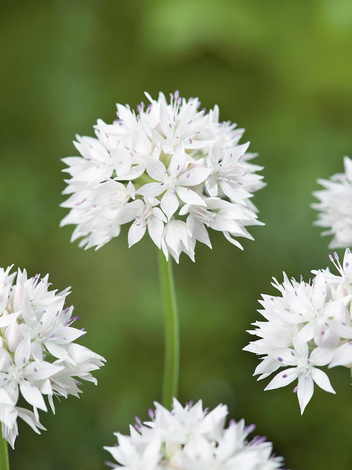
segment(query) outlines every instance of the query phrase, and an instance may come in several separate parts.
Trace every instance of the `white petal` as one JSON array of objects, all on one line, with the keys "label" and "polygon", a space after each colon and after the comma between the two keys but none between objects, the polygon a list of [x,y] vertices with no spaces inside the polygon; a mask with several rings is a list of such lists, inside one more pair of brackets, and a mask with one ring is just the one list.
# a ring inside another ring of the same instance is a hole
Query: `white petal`
[{"label": "white petal", "polygon": [[195,192],[188,188],[180,187],[177,189],[177,193],[181,200],[187,204],[194,205],[206,206],[206,204],[202,197]]},{"label": "white petal", "polygon": [[144,165],[134,165],[129,171],[122,174],[117,173],[118,175],[117,180],[122,181],[133,180],[138,178],[144,173],[145,169]]},{"label": "white petal", "polygon": [[147,197],[156,197],[163,193],[166,189],[163,183],[148,183],[141,187],[136,193]]},{"label": "white petal", "polygon": [[[55,357],[62,360],[71,361],[66,350],[61,346],[51,341],[46,341],[45,345],[49,352]],[[34,357],[38,360],[39,360],[39,357]]]},{"label": "white petal", "polygon": [[129,203],[128,203],[118,210],[118,212],[116,216],[116,220],[115,220],[118,225],[122,225],[130,222],[135,219],[135,218],[144,206],[143,202],[139,199],[136,200]]},{"label": "white petal", "polygon": [[55,336],[51,336],[59,343],[57,344],[68,344],[74,341],[85,334],[87,333],[83,330],[71,327],[64,327],[59,329],[57,329]]},{"label": "white petal", "polygon": [[23,408],[17,407],[16,406],[17,413],[18,411],[18,416],[26,422],[36,433],[40,434],[40,433],[39,429],[43,430],[47,430],[46,429],[35,417],[34,413],[33,413],[29,410]]},{"label": "white petal", "polygon": [[307,359],[309,354],[309,348],[307,342],[303,341],[300,340],[299,333],[293,335],[293,345],[297,353],[300,357],[305,358]]},{"label": "white petal", "polygon": [[42,362],[42,364],[33,362],[26,367],[26,377],[31,381],[45,380],[51,377],[64,369],[64,366],[56,365],[45,362]]},{"label": "white petal", "polygon": [[324,277],[322,273],[320,272],[319,272],[314,279],[313,290],[313,305],[317,308],[321,307],[324,303],[326,295],[326,282]]},{"label": "white petal", "polygon": [[297,377],[298,376],[297,369],[295,368],[289,368],[291,369],[286,369],[278,373],[271,381],[266,387],[265,390],[270,390],[283,387],[288,385],[294,381]]},{"label": "white petal", "polygon": [[165,165],[159,160],[152,159],[148,159],[146,165],[146,169],[149,176],[155,180],[160,182],[164,181],[167,171]]},{"label": "white petal", "polygon": [[14,403],[11,397],[10,396],[4,389],[0,388],[0,403],[3,405],[14,405]]},{"label": "white petal", "polygon": [[332,360],[329,366],[330,368],[333,367],[341,365],[342,366],[349,366],[352,362],[352,341],[349,341],[344,344],[336,349]]},{"label": "white petal", "polygon": [[229,197],[229,199],[236,202],[241,203],[251,197],[251,195],[245,188],[237,186],[235,182],[233,186],[228,182],[226,181],[220,181],[220,184],[221,188],[225,194]]},{"label": "white petal", "polygon": [[172,122],[171,116],[169,116],[167,103],[162,102],[161,104],[159,101],[160,107],[160,123],[163,133],[167,136],[170,131],[170,124],[172,127],[171,120]]},{"label": "white petal", "polygon": [[171,191],[167,191],[161,200],[161,205],[160,203],[161,208],[168,218],[170,220],[173,214],[175,213],[179,206],[179,202],[177,196]]},{"label": "white petal", "polygon": [[[164,213],[157,207],[153,207],[152,211],[153,215],[152,219],[156,218],[161,220],[166,223],[167,222],[167,218],[166,218]],[[159,201],[155,199],[155,204],[158,204],[159,202]]]},{"label": "white petal", "polygon": [[[268,357],[264,358],[261,363],[257,366],[253,374],[254,375],[260,375],[257,380],[261,380],[264,379],[274,372],[278,369],[280,368],[281,364],[280,362],[268,356]],[[251,344],[244,348],[242,349],[250,351],[249,347]]]},{"label": "white petal", "polygon": [[224,235],[227,240],[234,245],[240,249],[243,250],[243,246],[235,239],[231,237],[231,236],[228,232],[224,232]]},{"label": "white petal", "polygon": [[180,254],[184,247],[187,251],[187,254],[192,254],[191,249],[192,249],[190,236],[186,225],[183,221],[177,220],[173,220],[166,225],[164,233],[164,240],[162,240],[166,242],[166,249],[170,252],[177,262]]},{"label": "white petal", "polygon": [[306,343],[311,340],[314,336],[315,331],[313,325],[310,323],[308,323],[303,326],[303,327],[299,332],[297,336],[299,342]]},{"label": "white petal", "polygon": [[314,368],[312,372],[312,377],[314,381],[319,387],[328,392],[331,393],[335,394],[336,393],[332,386],[328,377],[326,373],[319,369]]},{"label": "white petal", "polygon": [[161,247],[161,241],[164,229],[164,225],[163,221],[155,217],[151,217],[148,222],[148,230],[149,234],[153,241],[160,250]]},{"label": "white petal", "polygon": [[13,321],[15,325],[17,324],[15,320],[19,315],[22,312],[17,312],[15,313],[14,313],[3,316],[0,317],[0,328],[2,328],[6,327],[12,323]]},{"label": "white petal", "polygon": [[[15,351],[19,344],[23,339],[23,335],[22,334],[20,325],[15,321],[8,326],[5,331],[5,336],[7,345],[10,351],[13,352]],[[3,318],[11,317],[13,315],[8,315]],[[16,314],[12,314],[17,316],[17,312]]]},{"label": "white petal", "polygon": [[300,407],[301,413],[302,414],[313,395],[314,389],[314,385],[312,377],[307,375],[305,375],[300,377],[298,381],[297,394],[298,399]]},{"label": "white petal", "polygon": [[35,385],[30,383],[27,381],[23,381],[20,385],[20,390],[25,400],[34,407],[37,408],[47,411],[47,407],[46,406],[42,395],[38,389]]},{"label": "white petal", "polygon": [[178,179],[178,183],[183,186],[195,186],[201,183],[209,176],[210,170],[206,168],[198,166],[199,167],[195,167],[191,168],[180,175],[179,175]]},{"label": "white petal", "polygon": [[319,348],[314,349],[311,354],[309,360],[315,365],[321,366],[326,365],[330,363],[333,357],[335,349],[325,348],[317,347]]},{"label": "white petal", "polygon": [[145,234],[146,228],[145,224],[141,222],[135,221],[131,226],[128,233],[128,244],[130,248],[132,246],[141,240]]},{"label": "white petal", "polygon": [[216,178],[214,176],[210,176],[210,177],[206,179],[205,184],[206,188],[208,192],[211,197],[215,197],[218,196],[218,187]]},{"label": "white petal", "polygon": [[28,362],[31,352],[31,344],[30,337],[26,336],[19,344],[16,349],[15,354],[15,362],[18,367],[23,367]]},{"label": "white petal", "polygon": [[205,226],[198,220],[195,217],[189,216],[186,221],[188,229],[190,232],[192,237],[196,238],[198,240],[202,243],[206,244],[210,248],[212,248],[208,232]]},{"label": "white petal", "polygon": [[186,157],[187,156],[182,148],[179,148],[172,157],[170,162],[169,169],[170,173],[173,174],[177,175],[183,170],[185,165]]}]

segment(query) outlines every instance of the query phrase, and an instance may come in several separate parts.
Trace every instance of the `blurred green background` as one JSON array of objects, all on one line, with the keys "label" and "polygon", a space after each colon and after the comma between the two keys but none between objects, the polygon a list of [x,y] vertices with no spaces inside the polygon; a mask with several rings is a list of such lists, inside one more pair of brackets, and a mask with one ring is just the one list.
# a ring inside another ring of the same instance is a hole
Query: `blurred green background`
[{"label": "blurred green background", "polygon": [[19,1],[2,3],[1,14],[2,74],[0,224],[1,267],[14,263],[32,274],[49,272],[54,288],[73,287],[69,299],[80,318],[79,326],[88,329],[82,343],[107,358],[107,366],[97,373],[98,387],[84,383],[81,399],[70,398],[58,404],[56,416],[42,413],[42,422],[49,430],[38,437],[22,422],[15,452],[10,452],[13,470],[103,469],[109,455],[102,447],[115,443],[114,431],[126,432],[135,415],[144,420],[153,401],[160,399],[163,346],[162,318],[159,297],[156,249],[148,237],[132,249],[127,249],[126,231],[99,251],[83,251],[69,241],[73,227],[59,228],[59,222],[67,212],[59,207],[64,187],[61,158],[76,153],[72,143],[75,134],[92,135],[97,117],[109,122],[114,119],[116,101],[136,107],[146,90],[156,97],[159,90],[169,93],[179,89],[183,97],[198,96],[206,108],[219,104],[222,120],[231,120],[246,128],[245,139],[251,141],[251,151],[259,152],[257,163],[265,166],[264,174],[267,187],[255,195],[254,201],[266,226],[251,229],[255,242],[244,241],[244,253],[232,246],[220,235],[212,232],[213,250],[197,244],[195,265],[184,254],[175,270],[179,302],[182,347],[180,393],[181,402],[202,398],[206,406],[228,403],[231,417],[257,424],[257,433],[269,436],[277,454],[285,456],[286,466],[292,470],[352,468],[350,433],[352,418],[350,378],[347,369],[329,372],[337,397],[318,389],[302,418],[292,387],[269,392],[251,376],[258,362],[254,355],[241,351],[251,338],[245,331],[260,316],[256,311],[261,293],[272,293],[271,276],[281,279],[283,269],[291,276],[309,278],[311,269],[328,266],[328,238],[320,238],[320,229],[311,226],[316,214],[309,206],[313,201],[312,191],[318,189],[317,179],[342,171],[342,156],[351,154],[352,62],[352,2],[348,0],[202,0],[145,0]]}]

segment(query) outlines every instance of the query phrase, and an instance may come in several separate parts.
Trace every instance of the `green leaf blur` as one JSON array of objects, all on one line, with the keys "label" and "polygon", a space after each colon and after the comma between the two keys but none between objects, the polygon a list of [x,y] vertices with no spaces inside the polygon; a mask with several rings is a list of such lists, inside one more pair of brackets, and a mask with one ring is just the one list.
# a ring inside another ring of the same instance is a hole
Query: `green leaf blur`
[{"label": "green leaf blur", "polygon": [[249,0],[156,0],[142,1],[84,0],[20,1],[3,3],[1,17],[2,71],[0,225],[1,267],[12,264],[27,269],[30,275],[48,273],[55,288],[73,287],[69,298],[88,333],[81,342],[107,358],[107,365],[95,374],[99,381],[98,388],[85,382],[80,400],[72,398],[57,404],[56,416],[42,414],[42,422],[49,430],[38,437],[22,422],[15,452],[9,453],[13,470],[103,469],[109,456],[102,446],[115,443],[113,431],[127,432],[136,415],[145,420],[152,401],[161,399],[163,335],[155,245],[147,238],[131,249],[127,249],[127,230],[99,251],[84,251],[69,242],[73,227],[58,228],[66,211],[59,207],[65,185],[61,157],[77,154],[72,142],[76,133],[91,136],[97,117],[111,123],[115,116],[115,102],[128,103],[134,108],[147,90],[153,96],[179,89],[182,97],[198,96],[206,108],[219,104],[222,119],[234,121],[247,129],[244,138],[251,141],[250,151],[259,152],[256,163],[263,165],[267,188],[255,194],[254,201],[266,226],[249,229],[256,241],[244,241],[244,253],[232,246],[220,234],[212,233],[213,250],[197,245],[195,265],[184,254],[174,272],[178,293],[181,328],[181,364],[180,401],[203,399],[205,406],[212,407],[221,402],[229,405],[231,417],[257,423],[256,433],[267,435],[278,455],[284,455],[288,469],[346,469],[352,467],[349,432],[352,415],[349,371],[330,371],[336,397],[317,390],[302,418],[291,387],[264,393],[264,384],[251,376],[258,362],[254,355],[241,351],[251,338],[245,331],[259,316],[256,311],[261,293],[272,293],[271,276],[281,277],[284,269],[289,276],[309,278],[311,269],[328,266],[328,238],[321,238],[319,229],[311,225],[317,215],[310,207],[317,180],[343,170],[342,156],[352,154],[352,4],[350,0]]}]

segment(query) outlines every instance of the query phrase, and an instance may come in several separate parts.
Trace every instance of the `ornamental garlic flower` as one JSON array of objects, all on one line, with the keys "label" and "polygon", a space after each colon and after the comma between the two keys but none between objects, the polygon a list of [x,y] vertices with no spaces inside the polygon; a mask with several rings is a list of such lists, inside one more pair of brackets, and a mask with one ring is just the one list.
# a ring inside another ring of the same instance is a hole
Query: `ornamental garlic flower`
[{"label": "ornamental garlic flower", "polygon": [[352,246],[352,160],[344,156],[344,167],[345,173],[334,174],[329,180],[319,179],[318,181],[325,189],[314,192],[313,195],[321,202],[310,205],[315,209],[319,211],[318,218],[314,225],[329,228],[321,234],[328,235],[332,234],[333,238],[330,244],[330,248],[346,248]]},{"label": "ornamental garlic flower", "polygon": [[[79,317],[72,317],[73,307],[64,307],[66,297],[69,293],[69,289],[59,292],[49,289],[48,274],[43,278],[37,275],[29,279],[25,270],[10,274],[11,266],[5,270],[0,267],[0,421],[2,428],[2,435],[13,448],[18,432],[17,418],[21,418],[38,433],[45,428],[40,423],[38,410],[47,411],[46,397],[53,412],[55,412],[53,397],[73,395],[77,397],[81,393],[78,380],[85,380],[96,383],[96,379],[92,378],[91,372],[100,368],[105,359],[83,346],[74,342],[86,332],[71,326]],[[26,408],[17,406],[20,399],[27,404]]]},{"label": "ornamental garlic flower", "polygon": [[128,243],[130,247],[141,240],[147,231],[157,247],[163,250],[166,259],[171,255],[178,263],[180,254],[184,251],[193,261],[196,240],[211,247],[207,227],[222,232],[230,242],[242,249],[237,237],[252,238],[245,227],[252,225],[262,225],[257,219],[257,210],[251,201],[252,193],[263,187],[262,177],[255,173],[263,168],[253,164],[251,160],[255,155],[246,152],[249,144],[238,145],[244,131],[229,122],[219,122],[219,110],[217,106],[208,112],[199,111],[200,103],[197,98],[184,99],[175,91],[168,103],[162,92],[156,101],[146,92],[150,104],[146,109],[142,102],[136,113],[127,106],[117,105],[117,120],[108,125],[99,119],[95,128],[96,138],[78,136],[75,145],[81,156],[63,158],[68,167],[64,170],[72,177],[66,181],[68,185],[64,191],[70,197],[61,205],[71,210],[60,225],[76,224],[71,240],[81,239],[80,246],[87,248],[94,247],[99,248],[120,234],[123,224],[129,224]]},{"label": "ornamental garlic flower", "polygon": [[251,441],[247,440],[248,435],[254,430],[254,426],[245,427],[244,421],[235,422],[231,420],[228,427],[224,427],[225,421],[228,411],[226,405],[218,405],[213,411],[204,410],[201,401],[194,405],[188,404],[184,407],[174,398],[172,411],[167,410],[159,404],[155,402],[155,410],[149,410],[151,421],[143,423],[137,418],[134,427],[130,426],[130,436],[117,433],[118,445],[114,447],[105,447],[111,454],[118,464],[113,463],[109,464],[113,468],[125,468],[131,470],[160,470],[164,469],[183,470],[231,470],[235,469],[248,470],[273,470],[282,468],[283,458],[272,455],[272,444],[261,437],[255,436]]},{"label": "ornamental garlic flower", "polygon": [[270,390],[288,385],[297,379],[298,383],[294,390],[297,394],[301,412],[303,413],[314,392],[314,383],[326,391],[334,394],[335,392],[326,373],[320,369],[324,366],[331,368],[337,366],[345,366],[352,370],[352,255],[349,249],[346,249],[342,265],[336,253],[330,259],[339,273],[334,275],[328,269],[313,271],[314,277],[312,282],[306,283],[302,278],[299,282],[294,279],[289,280],[285,273],[282,285],[275,278],[272,285],[280,292],[280,296],[262,295],[261,305],[263,309],[259,311],[266,320],[253,323],[256,329],[248,332],[257,336],[261,339],[249,343],[244,349],[261,356],[262,361],[255,370],[254,375],[260,375],[258,380],[266,378],[278,370],[278,372],[264,390]]}]

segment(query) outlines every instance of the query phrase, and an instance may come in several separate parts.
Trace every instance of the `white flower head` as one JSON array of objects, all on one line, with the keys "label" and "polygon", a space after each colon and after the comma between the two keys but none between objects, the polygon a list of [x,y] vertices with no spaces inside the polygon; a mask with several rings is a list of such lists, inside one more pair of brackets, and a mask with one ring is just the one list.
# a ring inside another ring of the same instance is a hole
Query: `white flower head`
[{"label": "white flower head", "polygon": [[129,246],[135,245],[148,232],[154,243],[168,258],[169,254],[178,262],[180,254],[184,251],[193,261],[196,241],[211,245],[208,233],[209,228],[222,232],[230,242],[241,248],[238,237],[252,238],[245,227],[253,225],[262,225],[257,219],[257,210],[251,200],[253,193],[263,187],[262,177],[256,173],[263,168],[251,163],[254,154],[246,153],[249,144],[238,144],[244,130],[229,122],[219,122],[219,111],[217,107],[208,112],[201,110],[198,98],[184,99],[176,91],[168,102],[161,92],[157,100],[145,93],[150,103],[148,107],[140,104],[137,114],[127,106],[117,105],[117,120],[108,125],[99,119],[95,127],[96,137],[77,137],[76,147],[81,156],[63,158],[69,178],[64,193],[70,196],[61,206],[71,209],[60,225],[74,224],[75,228],[71,240],[80,239],[80,246],[99,248],[120,234],[122,225],[129,224],[128,240]]},{"label": "white flower head", "polygon": [[249,331],[250,334],[258,336],[257,340],[250,343],[243,349],[261,356],[261,361],[253,375],[259,375],[259,379],[265,379],[273,373],[278,372],[268,385],[265,390],[283,387],[298,379],[298,383],[295,388],[302,413],[312,397],[315,384],[327,392],[335,393],[326,374],[320,367],[344,366],[352,369],[352,275],[351,267],[352,263],[351,251],[347,249],[341,264],[336,253],[329,257],[339,274],[330,273],[329,269],[313,271],[314,276],[311,282],[289,280],[285,273],[282,285],[275,279],[273,285],[281,294],[277,296],[263,295],[260,302],[263,308],[260,312],[267,321],[254,323],[256,329]]},{"label": "white flower head", "polygon": [[310,206],[319,211],[318,219],[314,224],[328,229],[321,234],[324,235],[334,235],[329,247],[332,248],[346,248],[352,246],[352,161],[349,157],[344,157],[344,173],[339,173],[332,176],[329,180],[319,179],[318,181],[325,189],[316,191],[312,194],[320,201],[318,203],[314,203]]},{"label": "white flower head", "polygon": [[227,407],[219,404],[213,411],[203,410],[201,400],[194,405],[188,404],[184,407],[174,398],[172,410],[168,410],[159,404],[155,402],[155,410],[149,410],[151,421],[142,423],[137,417],[135,426],[130,428],[130,436],[116,434],[119,443],[114,447],[105,447],[111,454],[117,463],[109,464],[114,468],[125,468],[131,470],[161,470],[165,468],[176,470],[232,470],[236,468],[243,470],[273,470],[282,468],[283,459],[272,455],[272,444],[264,439],[256,436],[249,442],[248,435],[253,431],[254,426],[246,427],[243,420],[236,422],[232,419],[226,429],[225,422],[228,412]]},{"label": "white flower head", "polygon": [[[26,271],[18,270],[16,279],[16,273],[9,274],[10,268],[5,271],[0,269],[0,286],[2,310],[0,314],[0,421],[2,428],[2,434],[13,448],[18,432],[17,417],[21,418],[37,432],[44,429],[39,420],[39,410],[47,411],[46,399],[54,411],[53,396],[66,397],[71,394],[78,396],[78,379],[82,380],[95,381],[90,373],[102,366],[105,359],[74,341],[86,332],[72,326],[79,317],[73,317],[73,307],[65,307],[65,301],[70,289],[59,292],[50,289],[48,275],[42,278],[38,275],[28,279]],[[27,408],[18,407],[20,396],[27,404]]]}]

